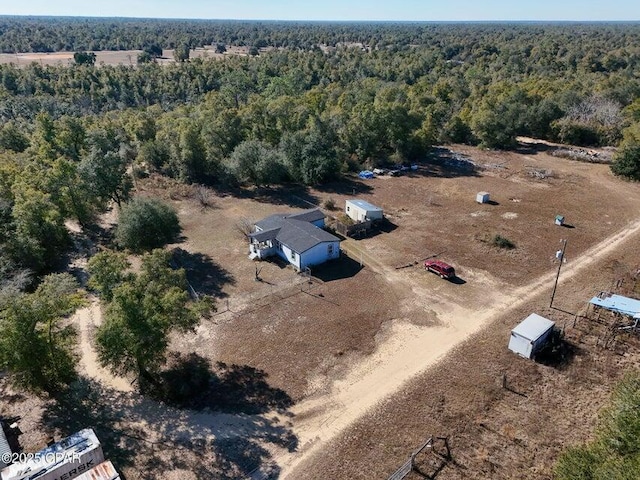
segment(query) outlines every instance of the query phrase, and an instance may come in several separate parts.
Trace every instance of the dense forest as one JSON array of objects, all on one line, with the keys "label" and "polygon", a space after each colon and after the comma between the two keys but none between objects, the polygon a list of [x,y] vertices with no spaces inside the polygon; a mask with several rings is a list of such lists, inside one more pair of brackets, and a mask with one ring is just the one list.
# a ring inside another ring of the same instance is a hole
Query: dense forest
[{"label": "dense forest", "polygon": [[[640,177],[640,24],[539,24],[317,23],[2,17],[0,21],[0,48],[6,52],[76,50],[75,66],[0,65],[0,287],[8,285],[21,289],[31,285],[29,272],[47,273],[70,242],[65,221],[72,219],[87,227],[108,206],[128,202],[134,175],[163,174],[185,182],[227,186],[324,183],[358,168],[423,160],[432,145],[452,142],[476,144],[489,148],[513,148],[518,134],[585,146],[619,146],[614,172],[633,179]],[[129,48],[153,52],[186,45],[186,55],[174,63],[162,65],[147,57],[136,66],[96,65],[89,50]],[[190,49],[204,44],[253,46],[255,55],[188,59]]]}]

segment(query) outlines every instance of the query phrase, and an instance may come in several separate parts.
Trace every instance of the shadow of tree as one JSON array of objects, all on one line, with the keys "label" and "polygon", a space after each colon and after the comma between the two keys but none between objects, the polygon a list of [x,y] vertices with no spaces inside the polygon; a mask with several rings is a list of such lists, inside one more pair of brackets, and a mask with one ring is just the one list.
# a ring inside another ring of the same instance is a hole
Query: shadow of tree
[{"label": "shadow of tree", "polygon": [[177,267],[185,269],[188,281],[197,293],[222,298],[228,295],[221,290],[226,284],[235,285],[235,279],[231,273],[215,262],[208,255],[200,253],[192,253],[178,247],[172,250],[172,258]]},{"label": "shadow of tree", "polygon": [[283,412],[293,405],[293,399],[283,390],[272,387],[266,382],[267,373],[262,370],[246,365],[228,365],[219,361],[216,365],[216,372],[211,385],[211,394],[208,400],[203,406],[215,406],[224,411],[237,413],[254,414],[262,413],[273,410]]},{"label": "shadow of tree", "polygon": [[[124,467],[136,472],[136,478],[149,479],[161,478],[169,472],[190,471],[198,478],[218,478],[223,479],[244,478],[258,468],[277,471],[266,445],[271,444],[293,451],[298,447],[298,440],[287,426],[280,424],[279,420],[261,415],[235,414],[174,408],[135,393],[112,391],[91,380],[81,379],[67,392],[47,404],[42,417],[42,428],[63,437],[84,428],[92,427],[102,444],[105,457],[111,460],[119,471]],[[239,374],[240,384],[247,384],[247,373]]]},{"label": "shadow of tree", "polygon": [[435,147],[428,153],[426,163],[421,164],[419,170],[406,172],[409,176],[424,176],[448,178],[454,178],[466,176],[479,176],[477,165],[470,158],[446,148],[440,147]]},{"label": "shadow of tree", "polygon": [[145,433],[142,429],[134,427],[129,428],[127,435],[123,435],[112,426],[123,419],[123,412],[113,410],[113,397],[95,382],[84,379],[80,379],[71,386],[66,393],[58,395],[53,402],[48,403],[43,414],[42,423],[46,429],[52,429],[59,432],[61,436],[67,436],[85,428],[93,428],[103,447],[105,458],[109,458],[116,466],[123,467],[132,465],[137,451],[141,446],[136,437],[144,438]]},{"label": "shadow of tree", "polygon": [[527,155],[535,155],[539,153],[548,153],[556,150],[559,148],[556,146],[550,145],[540,142],[518,142],[514,150],[517,153]]},{"label": "shadow of tree", "polygon": [[277,205],[285,205],[290,207],[303,208],[307,209],[319,205],[319,199],[310,192],[308,187],[301,185],[285,186],[247,187],[227,187],[219,186],[215,189],[220,196],[228,195],[236,198],[249,199],[262,203],[267,203]]},{"label": "shadow of tree", "polygon": [[342,195],[357,195],[368,194],[373,191],[373,187],[362,180],[345,176],[340,181],[336,181],[316,186],[316,190],[326,193],[330,193]]},{"label": "shadow of tree", "polygon": [[198,410],[205,410],[252,415],[273,411],[284,412],[293,405],[293,399],[283,390],[269,386],[267,379],[267,372],[247,365],[229,365],[218,361],[213,369],[208,359],[194,353],[186,355],[175,353],[170,356],[167,369],[161,373],[163,392],[158,392],[146,387],[149,393],[175,406]]}]

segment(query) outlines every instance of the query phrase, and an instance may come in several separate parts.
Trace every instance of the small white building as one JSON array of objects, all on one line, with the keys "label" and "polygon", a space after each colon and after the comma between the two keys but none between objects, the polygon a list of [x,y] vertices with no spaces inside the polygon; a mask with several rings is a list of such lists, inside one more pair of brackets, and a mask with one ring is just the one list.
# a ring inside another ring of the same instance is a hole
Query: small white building
[{"label": "small white building", "polygon": [[366,201],[357,199],[355,200],[346,200],[345,209],[345,214],[357,223],[368,221],[382,220],[384,216],[382,208],[373,205]]},{"label": "small white building", "polygon": [[485,203],[489,203],[490,199],[490,194],[487,192],[478,192],[476,196],[476,199],[477,203],[483,204]]},{"label": "small white building", "polygon": [[532,358],[535,354],[547,341],[553,330],[555,323],[552,321],[534,313],[530,315],[512,330],[508,347],[512,351],[525,358]]}]

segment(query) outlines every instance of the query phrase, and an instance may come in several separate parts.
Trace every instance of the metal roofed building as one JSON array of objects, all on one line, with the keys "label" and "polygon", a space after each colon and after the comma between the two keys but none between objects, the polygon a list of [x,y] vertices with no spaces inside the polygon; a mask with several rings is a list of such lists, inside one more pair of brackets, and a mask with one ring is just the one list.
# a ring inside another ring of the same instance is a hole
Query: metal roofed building
[{"label": "metal roofed building", "polygon": [[603,292],[590,300],[591,304],[602,308],[629,316],[635,319],[640,319],[640,300],[633,299],[628,297]]},{"label": "metal roofed building", "polygon": [[324,263],[329,260],[339,258],[340,252],[340,239],[322,229],[325,216],[319,209],[312,209],[295,214],[277,214],[269,216],[255,224],[255,232],[249,234],[250,244],[250,259],[261,259],[276,255],[286,260],[300,271],[307,267]]},{"label": "metal roofed building", "polygon": [[383,209],[372,204],[364,200],[358,199],[346,200],[345,205],[345,211],[346,215],[356,222],[374,221],[383,219]]},{"label": "metal roofed building", "polygon": [[545,344],[555,325],[554,322],[539,315],[532,313],[511,331],[511,335],[508,348],[512,351],[526,358],[532,358],[539,349]]}]

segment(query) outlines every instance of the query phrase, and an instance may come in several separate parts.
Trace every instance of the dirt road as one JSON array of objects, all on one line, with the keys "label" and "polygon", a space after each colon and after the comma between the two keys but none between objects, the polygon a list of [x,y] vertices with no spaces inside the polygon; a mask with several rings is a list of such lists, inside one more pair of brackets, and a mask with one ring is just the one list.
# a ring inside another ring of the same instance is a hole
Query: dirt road
[{"label": "dirt road", "polygon": [[91,341],[92,332],[101,322],[101,316],[100,303],[98,299],[94,297],[90,297],[89,305],[78,310],[74,315],[72,320],[79,330],[79,343],[81,351],[80,366],[83,371],[91,378],[95,379],[105,386],[123,392],[129,392],[134,390],[131,384],[127,379],[114,376],[108,371],[99,365],[97,354]]},{"label": "dirt road", "polygon": [[[277,461],[282,469],[281,478],[288,479],[297,478],[296,471],[325,445],[380,401],[392,394],[412,378],[430,367],[454,347],[488,324],[498,315],[517,307],[550,289],[555,273],[551,272],[516,290],[504,286],[486,291],[492,307],[478,311],[470,309],[442,298],[434,298],[433,294],[415,285],[411,287],[415,296],[428,302],[440,321],[440,326],[425,328],[401,322],[394,322],[384,341],[379,344],[376,353],[356,367],[343,379],[334,383],[332,390],[327,394],[307,399],[294,407],[294,432],[303,448],[295,454],[278,456]],[[562,271],[561,282],[565,282],[625,242],[636,240],[640,229],[640,219],[591,248],[579,258],[569,261]],[[407,279],[401,274],[387,270],[381,273],[392,276],[389,281],[407,284]]]}]

